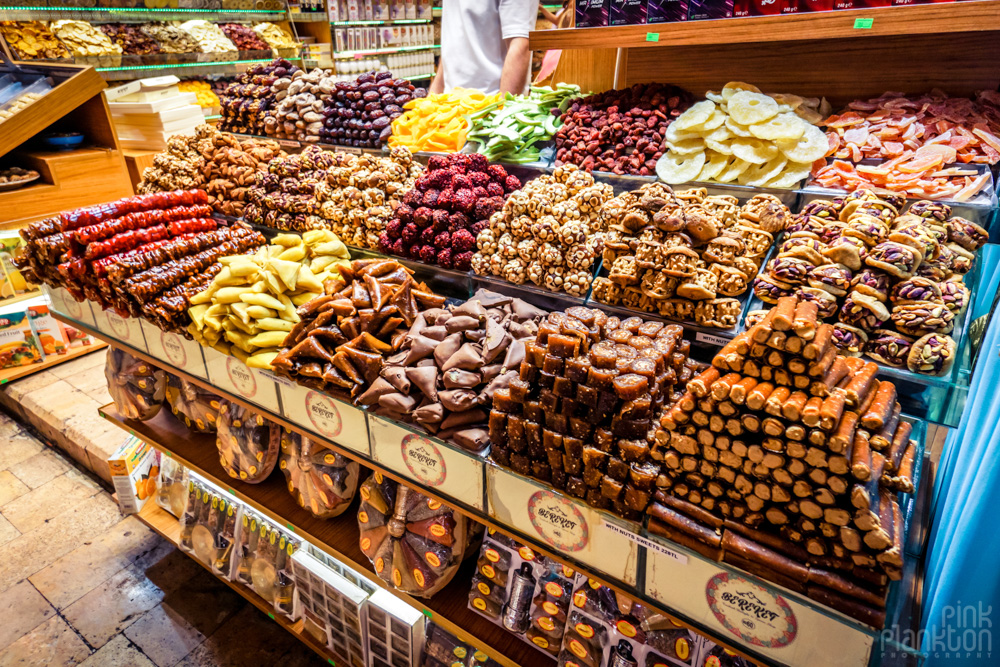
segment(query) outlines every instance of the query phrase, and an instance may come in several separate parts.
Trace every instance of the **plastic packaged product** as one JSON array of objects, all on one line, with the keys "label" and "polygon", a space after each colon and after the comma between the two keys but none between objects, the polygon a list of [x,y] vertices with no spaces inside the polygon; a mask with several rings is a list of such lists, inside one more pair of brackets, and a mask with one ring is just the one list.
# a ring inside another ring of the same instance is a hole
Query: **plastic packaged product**
[{"label": "plastic packaged product", "polygon": [[181,537],[179,545],[182,550],[193,555],[212,569],[216,575],[230,578],[230,565],[237,521],[241,508],[200,480],[194,478],[189,482],[187,506],[181,520]]},{"label": "plastic packaged product", "polygon": [[117,348],[109,347],[105,367],[108,391],[118,412],[128,419],[147,420],[155,416],[159,411],[164,398],[167,384],[167,373],[160,369]]},{"label": "plastic packaged product", "polygon": [[204,433],[212,433],[216,431],[216,427],[221,399],[217,396],[204,390],[198,386],[174,375],[168,374],[166,393],[166,399],[173,414],[192,430]]},{"label": "plastic packaged product", "polygon": [[231,578],[250,587],[263,599],[273,604],[275,610],[287,616],[292,617],[295,585],[291,567],[291,557],[300,544],[298,540],[251,510],[245,509],[239,523],[236,560]]},{"label": "plastic packaged product", "polygon": [[161,459],[155,499],[158,506],[176,517],[180,518],[184,513],[188,498],[188,476],[187,469],[172,458],[164,455]]},{"label": "plastic packaged product", "polygon": [[484,652],[460,640],[440,626],[433,623],[427,623],[425,630],[425,637],[419,664],[422,667],[483,667],[487,665],[493,666],[497,664]]},{"label": "plastic packaged product", "polygon": [[318,445],[313,441],[287,429],[282,429],[279,467],[285,476],[289,491],[301,506],[320,518],[330,518],[340,515],[349,507],[358,489],[359,477],[359,465],[338,453]]},{"label": "plastic packaged product", "polygon": [[437,501],[375,473],[362,484],[360,491],[362,499],[358,513],[361,549],[371,559],[377,574],[398,590],[419,597],[430,597],[446,585],[454,575],[470,546],[470,524],[465,517]]},{"label": "plastic packaged product", "polygon": [[216,442],[222,466],[231,477],[250,483],[259,483],[269,476],[277,462],[282,429],[279,425],[264,418],[260,413],[221,398],[218,413]]}]

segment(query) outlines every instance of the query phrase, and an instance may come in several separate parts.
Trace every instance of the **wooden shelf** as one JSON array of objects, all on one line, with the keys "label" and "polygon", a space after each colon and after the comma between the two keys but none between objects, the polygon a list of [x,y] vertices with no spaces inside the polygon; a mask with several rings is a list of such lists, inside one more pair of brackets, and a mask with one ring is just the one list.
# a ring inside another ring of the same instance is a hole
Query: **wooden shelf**
[{"label": "wooden shelf", "polygon": [[[330,652],[325,645],[306,631],[302,620],[294,621],[274,612],[273,606],[247,587],[237,582],[217,577],[263,612],[267,614],[277,623],[315,652],[332,664],[349,664],[347,660],[339,658]],[[158,506],[155,501],[149,500],[135,517],[174,546],[179,546],[181,530],[179,520]],[[190,554],[187,554],[196,562],[214,575],[212,569]]]},{"label": "wooden shelf", "polygon": [[98,341],[88,346],[72,348],[64,355],[48,355],[45,361],[39,363],[9,368],[0,370],[0,385],[2,385],[50,368],[85,355],[91,352],[99,350],[107,346],[105,341]]},{"label": "wooden shelf", "polygon": [[393,593],[459,638],[476,645],[501,664],[510,667],[554,664],[536,649],[512,636],[501,627],[468,610],[469,586],[475,566],[475,557],[467,559],[450,583],[430,599],[424,600],[403,594],[385,585],[360,549],[356,506],[335,519],[319,519],[299,506],[287,490],[282,475],[278,470],[260,484],[249,484],[230,478],[220,464],[214,435],[192,433],[165,408],[153,419],[143,422],[124,419],[110,403],[99,410],[102,416],[233,494],[237,498],[325,551],[335,558]]},{"label": "wooden shelf", "polygon": [[[557,49],[625,48],[747,43],[881,37],[895,35],[921,35],[962,32],[993,31],[1000,29],[1000,2],[989,0],[967,2],[919,5],[783,15],[625,26],[534,31],[529,34],[531,50]],[[872,19],[871,27],[865,30],[855,27],[855,19]],[[647,35],[658,35],[658,41],[648,40]]]}]

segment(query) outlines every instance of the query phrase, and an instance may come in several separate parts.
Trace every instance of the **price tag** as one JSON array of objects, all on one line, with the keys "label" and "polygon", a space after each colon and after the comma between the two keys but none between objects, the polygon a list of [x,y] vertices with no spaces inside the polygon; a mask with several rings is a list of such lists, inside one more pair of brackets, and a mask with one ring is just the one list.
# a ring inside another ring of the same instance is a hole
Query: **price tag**
[{"label": "price tag", "polygon": [[651,42],[659,42],[660,38],[660,33],[646,33],[646,41]]},{"label": "price tag", "polygon": [[175,333],[162,331],[155,325],[145,320],[140,320],[149,354],[162,361],[167,365],[204,379],[208,379],[202,352],[202,347],[199,343],[186,339]]},{"label": "price tag", "polygon": [[346,146],[341,146],[337,145],[337,151],[351,154],[360,155],[364,152],[360,147]]},{"label": "price tag", "polygon": [[856,18],[854,24],[854,29],[872,29],[873,25],[873,18]]},{"label": "price tag", "polygon": [[284,147],[295,148],[300,148],[300,142],[293,140],[286,140],[282,139],[278,141],[279,145]]},{"label": "price tag", "polygon": [[730,340],[729,338],[718,335],[710,334],[702,332],[696,332],[696,341],[710,345],[725,346]]},{"label": "price tag", "polygon": [[279,388],[283,413],[286,418],[299,426],[315,433],[327,440],[367,456],[371,456],[368,428],[364,412],[356,407],[336,400],[325,394],[290,382],[281,384]]},{"label": "price tag", "polygon": [[248,367],[237,358],[219,353],[210,347],[203,350],[208,378],[211,383],[223,390],[242,398],[276,414],[280,414],[277,384],[260,371]]}]

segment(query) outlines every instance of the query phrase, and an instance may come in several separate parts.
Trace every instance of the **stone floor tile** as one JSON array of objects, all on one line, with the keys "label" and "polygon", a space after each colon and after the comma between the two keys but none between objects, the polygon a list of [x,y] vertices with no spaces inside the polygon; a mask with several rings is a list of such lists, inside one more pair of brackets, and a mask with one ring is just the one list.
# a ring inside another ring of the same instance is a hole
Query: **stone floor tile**
[{"label": "stone floor tile", "polygon": [[[72,466],[55,448],[48,448],[32,457],[14,465],[9,468],[10,472],[32,489],[38,488],[50,480],[66,472]],[[0,503],[1,506],[7,503]]]},{"label": "stone floor tile", "polygon": [[47,667],[67,667],[79,664],[90,655],[91,651],[76,633],[67,624],[61,617],[54,616],[4,649],[0,653],[0,667],[28,666],[43,665]]},{"label": "stone floor tile", "polygon": [[47,371],[58,378],[63,379],[73,376],[89,369],[98,368],[102,374],[106,358],[107,348],[103,348],[92,353],[82,356],[70,361],[55,366]]},{"label": "stone floor tile", "polygon": [[145,576],[143,572],[131,565],[118,572],[65,609],[63,615],[67,622],[94,648],[100,647],[159,603],[163,599],[164,592]]},{"label": "stone floor tile", "polygon": [[[29,491],[29,487],[21,480],[8,470],[0,471],[0,507]],[[27,460],[30,460],[35,457],[31,457]]]},{"label": "stone floor tile", "polygon": [[59,515],[57,520],[49,522],[0,546],[0,592],[38,571],[83,543],[96,537],[121,520],[121,515],[117,505],[107,493],[101,493],[93,496],[70,510]]},{"label": "stone floor tile", "polygon": [[21,462],[37,454],[43,450],[43,446],[37,439],[23,432],[18,432],[5,437],[4,436],[3,445],[0,449],[0,470],[6,470],[11,466]]},{"label": "stone floor tile", "polygon": [[94,653],[80,664],[80,667],[155,667],[153,663],[123,635],[117,635],[100,649]]},{"label": "stone floor tile", "polygon": [[[17,434],[23,433],[24,429],[20,422],[9,415],[0,412],[0,442]],[[3,385],[0,389],[0,394],[4,394],[3,388],[10,385]]]},{"label": "stone floor tile", "polygon": [[26,533],[71,509],[97,493],[100,489],[92,481],[74,469],[47,482],[39,487],[0,507],[0,513],[22,533]]},{"label": "stone floor tile", "polygon": [[27,581],[23,581],[0,595],[0,618],[4,619],[0,626],[0,647],[8,646],[56,614],[55,610],[37,590]]},{"label": "stone floor tile", "polygon": [[8,521],[0,515],[0,545],[3,545],[20,536],[21,533]]},{"label": "stone floor tile", "polygon": [[106,390],[107,382],[102,364],[100,367],[93,367],[84,369],[62,378],[73,387],[82,392],[89,395],[92,393],[97,394],[99,390]]},{"label": "stone floor tile", "polygon": [[187,621],[184,616],[161,602],[125,629],[122,633],[133,643],[158,667],[170,667],[176,664],[205,640],[205,636]]},{"label": "stone floor tile", "polygon": [[90,460],[86,455],[87,450],[103,451],[108,450],[112,452],[126,439],[127,433],[114,424],[101,417],[97,410],[102,405],[88,398],[89,404],[77,414],[68,419],[65,423],[65,437],[70,441],[80,447],[82,458],[71,452],[72,457],[85,466],[89,466]]},{"label": "stone floor tile", "polygon": [[42,595],[59,610],[65,608],[124,568],[134,563],[141,557],[157,547],[161,539],[134,517],[127,517],[102,534],[80,546],[32,575],[29,579]]},{"label": "stone floor tile", "polygon": [[27,394],[38,389],[48,387],[61,378],[51,369],[38,372],[20,379],[7,385],[3,390],[15,400],[20,400]]}]

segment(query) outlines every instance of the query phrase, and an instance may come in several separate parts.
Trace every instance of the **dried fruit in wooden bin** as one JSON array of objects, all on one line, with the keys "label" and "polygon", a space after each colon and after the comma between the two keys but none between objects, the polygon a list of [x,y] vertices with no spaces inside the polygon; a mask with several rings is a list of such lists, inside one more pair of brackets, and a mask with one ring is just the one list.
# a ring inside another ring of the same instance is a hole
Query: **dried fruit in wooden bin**
[{"label": "dried fruit in wooden bin", "polygon": [[372,562],[377,575],[398,590],[419,597],[430,597],[446,585],[455,574],[461,562],[474,546],[471,533],[475,524],[450,508],[410,488],[375,473],[360,486],[361,502],[358,513],[361,549]]},{"label": "dried fruit in wooden bin", "polygon": [[106,358],[105,373],[108,391],[112,398],[117,411],[127,419],[145,420],[153,418],[159,411],[166,392],[167,374],[162,370],[117,348],[109,347]]},{"label": "dried fruit in wooden bin", "polygon": [[277,462],[281,435],[281,427],[265,418],[261,413],[221,398],[217,421],[217,444],[221,465],[231,477],[249,483],[258,483],[263,481],[269,476]]},{"label": "dried fruit in wooden bin", "polygon": [[403,105],[405,112],[391,123],[392,133],[388,141],[391,147],[402,146],[412,151],[459,152],[465,144],[468,127],[466,116],[489,106],[499,100],[499,93],[488,96],[477,90],[457,88],[449,92],[422,96],[422,88],[414,92],[416,97]]},{"label": "dried fruit in wooden bin", "polygon": [[433,293],[425,284],[415,281],[410,270],[392,259],[353,260],[349,266],[340,268],[340,275],[324,282],[324,294],[299,307],[296,314],[299,319],[288,334],[282,350],[272,361],[272,367],[278,373],[306,386],[322,390],[349,392],[354,399],[380,376],[386,357],[398,351],[407,327],[411,326],[422,309],[443,307],[446,299]]},{"label": "dried fruit in wooden bin", "polygon": [[306,509],[319,518],[332,518],[341,514],[349,507],[358,489],[360,468],[358,463],[350,460],[338,453],[321,446],[314,441],[288,429],[282,429],[279,467],[284,475],[289,491],[301,507]]},{"label": "dried fruit in wooden bin", "polygon": [[165,399],[175,417],[176,417],[189,428],[200,433],[216,433],[218,417],[222,399],[218,396],[205,390],[197,385],[177,376],[168,373]]}]

